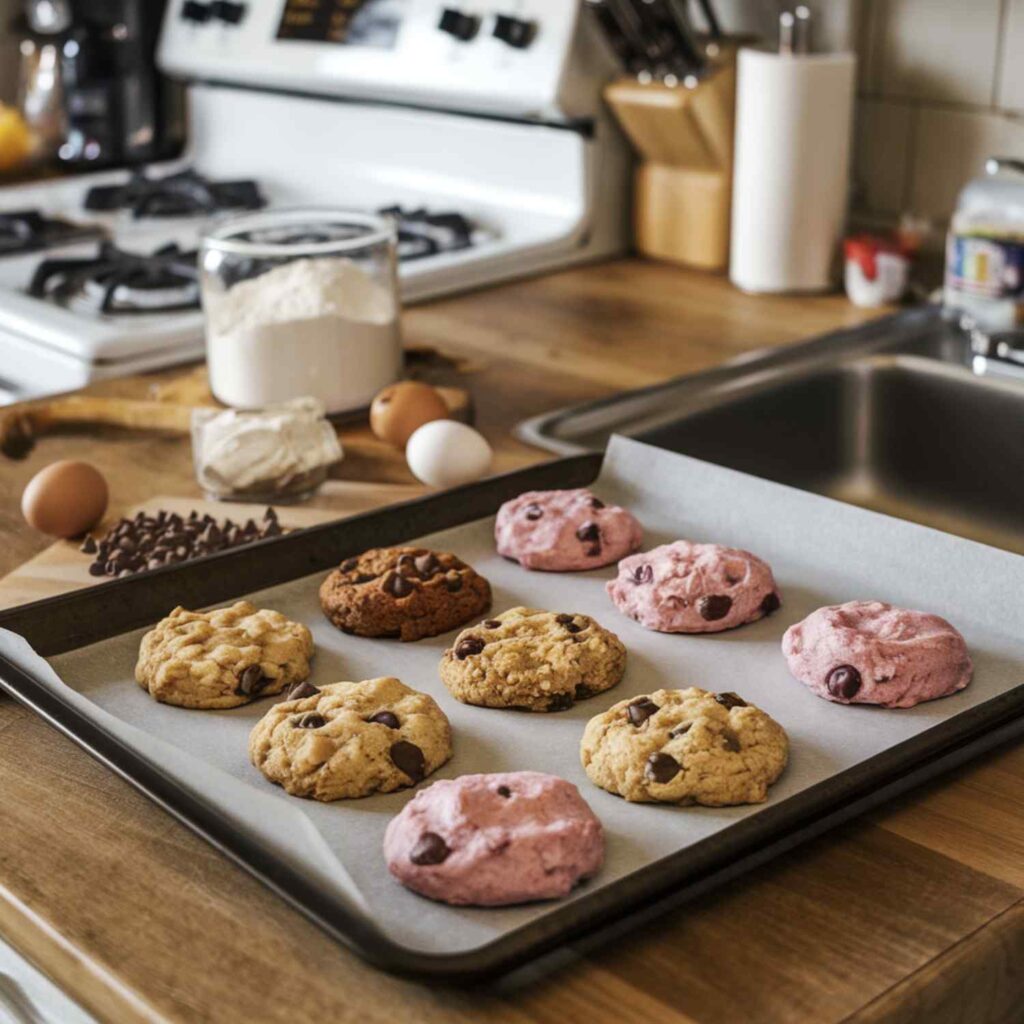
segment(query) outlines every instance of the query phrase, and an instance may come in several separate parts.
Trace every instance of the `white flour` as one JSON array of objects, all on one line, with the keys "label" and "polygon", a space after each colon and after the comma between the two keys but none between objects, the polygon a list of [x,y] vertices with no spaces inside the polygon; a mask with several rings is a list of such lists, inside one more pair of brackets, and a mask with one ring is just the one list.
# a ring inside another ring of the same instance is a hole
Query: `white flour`
[{"label": "white flour", "polygon": [[366,406],[378,390],[397,379],[401,369],[401,349],[397,311],[391,292],[349,259],[333,258],[299,259],[237,284],[225,292],[205,291],[204,306],[207,318],[207,353],[211,387],[218,400],[236,407],[256,407],[308,396],[318,398],[330,414]]}]

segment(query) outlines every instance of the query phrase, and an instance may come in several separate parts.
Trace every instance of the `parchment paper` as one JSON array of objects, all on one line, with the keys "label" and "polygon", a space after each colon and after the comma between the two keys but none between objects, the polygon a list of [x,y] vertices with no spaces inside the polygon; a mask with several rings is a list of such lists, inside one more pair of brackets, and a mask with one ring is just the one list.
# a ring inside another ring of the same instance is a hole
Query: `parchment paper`
[{"label": "parchment paper", "polygon": [[[326,623],[317,602],[320,574],[247,596],[311,626],[317,646],[313,684],[391,674],[435,697],[453,721],[456,754],[430,781],[474,772],[537,769],[574,781],[606,826],[608,859],[600,876],[574,895],[572,900],[724,828],[1024,682],[1024,558],[624,439],[614,438],[595,490],[604,500],[631,507],[645,526],[645,548],[682,537],[748,548],[772,563],[784,599],[781,611],[758,623],[718,635],[686,636],[651,633],[619,614],[603,589],[615,568],[580,574],[533,574],[495,555],[492,518],[418,539],[417,543],[455,551],[491,580],[495,612],[519,604],[592,615],[621,636],[630,653],[622,684],[563,713],[543,715],[468,707],[451,700],[437,676],[438,660],[454,634],[410,644],[345,636]],[[0,650],[46,680],[90,715],[241,827],[271,842],[280,856],[309,873],[324,890],[340,894],[377,921],[396,942],[431,953],[455,953],[482,945],[560,905],[550,903],[503,909],[457,909],[433,903],[401,888],[387,873],[379,848],[386,823],[410,799],[411,791],[325,805],[289,797],[265,780],[247,760],[247,736],[269,701],[226,712],[192,711],[156,704],[132,680],[141,630],[51,659],[48,667],[14,634],[0,635]],[[690,685],[738,692],[782,722],[792,740],[792,762],[764,805],[722,809],[632,805],[589,784],[578,761],[578,744],[585,722],[617,700],[655,689]],[[964,634],[975,660],[975,680],[963,693],[909,710],[839,706],[820,700],[789,676],[778,645],[787,626],[824,604],[873,597],[947,616]]]}]

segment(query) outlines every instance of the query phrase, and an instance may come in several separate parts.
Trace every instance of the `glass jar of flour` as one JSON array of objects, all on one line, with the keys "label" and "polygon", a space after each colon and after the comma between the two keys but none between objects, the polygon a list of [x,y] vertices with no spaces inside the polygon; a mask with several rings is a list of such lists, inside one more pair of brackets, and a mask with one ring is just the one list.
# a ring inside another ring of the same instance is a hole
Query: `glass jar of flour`
[{"label": "glass jar of flour", "polygon": [[200,265],[210,387],[218,400],[236,408],[262,407],[304,397],[319,399],[329,415],[366,407],[379,390],[400,377],[402,358],[395,262],[395,229],[392,221],[374,215],[326,209],[294,209],[255,213],[225,221],[203,238]]}]

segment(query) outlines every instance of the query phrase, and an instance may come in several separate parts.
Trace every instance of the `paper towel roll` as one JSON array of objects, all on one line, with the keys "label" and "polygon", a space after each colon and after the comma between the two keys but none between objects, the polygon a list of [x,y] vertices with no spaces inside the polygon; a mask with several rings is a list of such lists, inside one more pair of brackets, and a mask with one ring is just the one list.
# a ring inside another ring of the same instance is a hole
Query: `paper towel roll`
[{"label": "paper towel roll", "polygon": [[855,56],[847,53],[788,55],[744,49],[739,55],[730,266],[730,280],[743,290],[754,292],[797,292],[826,290],[834,284],[833,269],[846,215],[855,71]]}]

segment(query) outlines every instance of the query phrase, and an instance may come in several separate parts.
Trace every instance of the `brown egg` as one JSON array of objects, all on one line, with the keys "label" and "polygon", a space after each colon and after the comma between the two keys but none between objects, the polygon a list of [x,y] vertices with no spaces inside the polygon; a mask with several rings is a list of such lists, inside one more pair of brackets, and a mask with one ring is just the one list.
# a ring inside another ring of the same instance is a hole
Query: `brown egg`
[{"label": "brown egg", "polygon": [[373,400],[370,410],[370,423],[373,433],[380,439],[399,448],[404,448],[410,436],[425,423],[449,417],[449,409],[438,390],[423,382],[403,381],[384,388]]},{"label": "brown egg", "polygon": [[21,506],[24,518],[32,527],[51,536],[69,538],[83,534],[102,519],[108,505],[108,488],[105,478],[97,469],[88,463],[66,460],[53,463],[38,472],[30,481],[23,492]]}]

